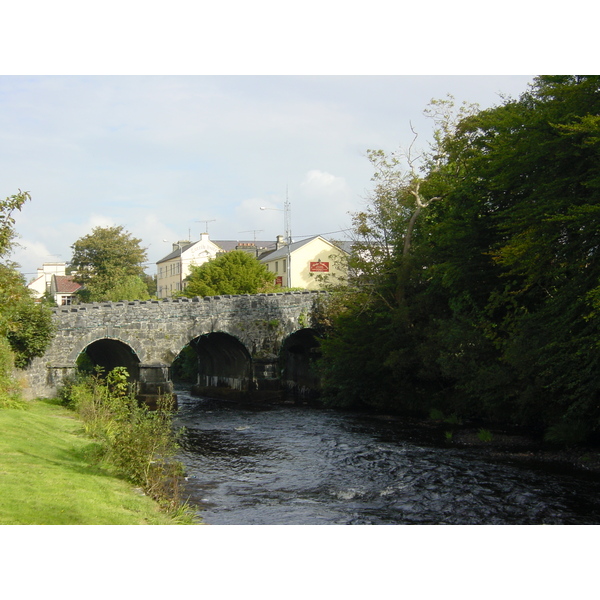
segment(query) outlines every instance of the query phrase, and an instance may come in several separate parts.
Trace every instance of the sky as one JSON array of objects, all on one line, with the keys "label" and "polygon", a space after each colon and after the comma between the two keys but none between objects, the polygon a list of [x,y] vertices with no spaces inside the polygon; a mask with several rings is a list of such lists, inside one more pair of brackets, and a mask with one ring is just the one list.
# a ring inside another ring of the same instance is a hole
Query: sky
[{"label": "sky", "polygon": [[20,247],[11,255],[29,280],[44,262],[68,262],[72,256],[71,244],[97,227],[120,225],[147,249],[146,272],[156,273],[156,261],[164,257],[178,240],[197,240],[205,230],[215,240],[273,240],[284,231],[284,204],[287,195],[291,209],[292,239],[321,234],[344,239],[353,213],[365,207],[372,185],[372,167],[366,155],[368,148],[393,152],[409,146],[413,139],[411,125],[418,134],[416,147],[426,150],[435,124],[422,113],[431,100],[453,96],[458,104],[465,101],[484,108],[502,103],[501,95],[516,97],[527,89],[534,76],[320,75],[145,75],[0,75],[0,194],[3,198],[22,190],[31,193],[31,199],[15,217]]}]

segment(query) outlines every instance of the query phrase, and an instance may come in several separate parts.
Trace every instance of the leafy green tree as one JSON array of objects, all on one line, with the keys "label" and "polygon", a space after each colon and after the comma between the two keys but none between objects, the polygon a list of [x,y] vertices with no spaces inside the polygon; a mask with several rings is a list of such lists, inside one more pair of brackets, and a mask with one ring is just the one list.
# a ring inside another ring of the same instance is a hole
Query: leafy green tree
[{"label": "leafy green tree", "polygon": [[[0,337],[3,341],[2,345],[4,357],[1,368],[5,369],[4,378],[8,377],[7,365],[13,361],[16,367],[25,367],[35,356],[42,356],[53,335],[53,329],[50,311],[47,307],[35,303],[22,275],[16,270],[17,265],[5,259],[9,253],[16,235],[12,213],[16,210],[20,210],[23,204],[31,198],[27,192],[20,192],[0,202],[0,259],[4,259],[0,264]],[[8,361],[6,353],[7,346],[12,354],[12,360]]]},{"label": "leafy green tree", "polygon": [[450,314],[437,322],[436,337],[441,346],[438,361],[445,373],[454,377],[456,389],[469,398],[472,412],[547,428],[570,421],[580,432],[583,421],[592,429],[600,426],[599,389],[595,376],[600,358],[597,344],[599,323],[593,300],[600,276],[597,254],[600,247],[599,141],[600,77],[538,77],[529,91],[517,101],[511,100],[462,121],[456,140],[449,140],[446,147],[459,169],[445,203],[433,208],[435,246],[430,254],[432,282],[447,295]]},{"label": "leafy green tree", "polygon": [[[320,365],[327,402],[334,404],[352,405],[363,404],[379,407],[413,409],[430,400],[442,385],[438,366],[428,350],[424,358],[419,355],[422,330],[439,307],[435,306],[434,297],[423,293],[428,284],[424,249],[430,241],[427,223],[431,207],[442,200],[448,186],[444,169],[447,158],[442,142],[455,131],[460,119],[474,112],[474,107],[465,105],[458,110],[459,118],[454,117],[454,105],[451,99],[432,104],[431,114],[438,128],[435,142],[428,153],[418,153],[415,149],[416,135],[408,150],[389,155],[381,150],[367,152],[374,169],[373,186],[369,207],[353,216],[355,238],[348,266],[350,287],[337,291],[334,313],[331,317],[333,324],[322,343],[323,355]],[[427,167],[436,177],[426,176]]]},{"label": "leafy green tree", "polygon": [[274,280],[274,274],[269,272],[266,267],[255,258],[243,251],[231,251],[199,266],[192,266],[183,295],[188,297],[221,295],[228,294],[255,294],[261,291]]},{"label": "leafy green tree", "polygon": [[100,276],[96,277],[82,289],[78,291],[79,298],[84,302],[112,301],[129,300],[147,300],[150,298],[146,281],[140,277],[132,275],[126,276],[119,276],[117,270],[111,277]]},{"label": "leafy green tree", "polygon": [[143,278],[145,283],[147,287],[148,294],[152,297],[156,297],[157,291],[157,278],[156,274],[154,275],[145,274]]},{"label": "leafy green tree", "polygon": [[24,203],[31,199],[29,193],[19,190],[18,194],[13,195],[8,197],[4,200],[0,201],[0,257],[5,256],[10,250],[14,239],[16,235],[14,228],[15,221],[13,215],[15,210],[20,210]]},{"label": "leafy green tree", "polygon": [[[412,181],[393,176],[398,162],[379,152],[370,156],[377,161],[375,193],[370,208],[359,216],[356,231],[370,235],[357,268],[355,299],[334,317],[331,335],[323,343],[325,388],[351,396],[356,388],[365,403],[378,406],[387,397],[388,407],[402,410],[437,405],[452,413],[538,427],[554,439],[575,439],[589,433],[600,433],[600,385],[596,376],[600,365],[600,140],[600,76],[561,76],[536,78],[531,88],[517,100],[505,99],[501,105],[484,111],[463,113],[450,127],[441,127],[436,149],[426,159],[417,190],[427,198],[444,198],[419,208]],[[371,353],[362,350],[356,340],[368,340]],[[367,252],[371,241],[376,253]]]},{"label": "leafy green tree", "polygon": [[85,286],[80,295],[84,301],[124,300],[149,299],[148,288],[144,281],[143,264],[147,257],[146,250],[140,246],[141,240],[133,237],[120,226],[111,227],[95,227],[90,234],[82,237],[71,246],[73,253],[70,265],[75,281]]}]

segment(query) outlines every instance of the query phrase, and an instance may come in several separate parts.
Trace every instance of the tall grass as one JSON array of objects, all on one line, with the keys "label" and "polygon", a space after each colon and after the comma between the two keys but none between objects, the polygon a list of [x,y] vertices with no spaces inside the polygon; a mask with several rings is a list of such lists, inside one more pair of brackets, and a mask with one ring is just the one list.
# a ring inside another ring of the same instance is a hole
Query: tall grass
[{"label": "tall grass", "polygon": [[147,405],[138,402],[129,386],[127,369],[118,366],[104,378],[100,372],[70,381],[58,392],[61,403],[77,411],[88,435],[99,442],[103,459],[114,466],[123,477],[143,489],[145,493],[157,501],[166,512],[192,516],[192,511],[182,497],[183,466],[176,458],[179,447],[178,442],[182,431],[174,431],[172,424],[174,405],[171,395],[161,397],[155,410],[150,410]]}]

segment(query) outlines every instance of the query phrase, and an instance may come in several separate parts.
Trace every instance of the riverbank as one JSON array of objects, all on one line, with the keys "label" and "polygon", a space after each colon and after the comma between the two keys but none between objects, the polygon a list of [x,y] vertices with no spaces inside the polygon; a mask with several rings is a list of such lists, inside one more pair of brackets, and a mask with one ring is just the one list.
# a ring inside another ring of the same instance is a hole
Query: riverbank
[{"label": "riverbank", "polygon": [[83,426],[71,411],[43,400],[28,402],[24,409],[0,409],[0,525],[18,525],[23,524],[95,525],[177,524],[177,520],[160,511],[157,503],[116,475],[113,469],[97,460],[99,446],[83,434]]},{"label": "riverbank", "polygon": [[558,468],[562,470],[570,469],[600,474],[600,448],[589,446],[564,446],[552,445],[538,441],[535,437],[522,434],[511,434],[500,431],[496,432],[490,431],[491,441],[481,440],[479,430],[468,428],[452,436],[454,445],[465,448],[475,448],[492,456],[502,458],[507,458],[534,465],[544,465]]},{"label": "riverbank", "polygon": [[600,476],[600,447],[594,445],[576,444],[571,445],[545,442],[532,432],[523,429],[495,427],[488,424],[456,423],[441,419],[421,419],[396,415],[370,414],[369,418],[396,421],[413,441],[422,441],[435,446],[472,450],[495,459],[504,459],[514,461],[534,467],[539,466],[563,471],[568,470],[592,473]]}]

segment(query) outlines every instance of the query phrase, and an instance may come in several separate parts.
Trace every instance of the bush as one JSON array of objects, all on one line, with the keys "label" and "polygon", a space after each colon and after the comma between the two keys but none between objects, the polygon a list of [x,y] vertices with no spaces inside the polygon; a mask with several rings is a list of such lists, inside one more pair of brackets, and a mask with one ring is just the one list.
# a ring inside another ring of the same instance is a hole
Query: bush
[{"label": "bush", "polygon": [[552,443],[567,444],[578,444],[587,441],[591,433],[591,427],[589,423],[579,420],[570,420],[566,419],[548,427],[544,435],[544,441]]},{"label": "bush", "polygon": [[0,337],[0,409],[5,408],[23,408],[27,405],[21,398],[21,389],[17,381],[13,378],[12,373],[14,365],[14,355],[6,338]]},{"label": "bush", "polygon": [[61,403],[77,411],[84,424],[86,434],[102,443],[104,460],[115,467],[122,476],[141,488],[169,512],[181,511],[181,481],[184,466],[176,459],[180,432],[173,432],[172,419],[174,405],[172,397],[166,395],[160,399],[156,410],[151,411],[148,406],[137,401],[129,386],[127,369],[118,366],[103,379],[100,372],[92,376],[83,376],[68,382],[59,392]]}]

